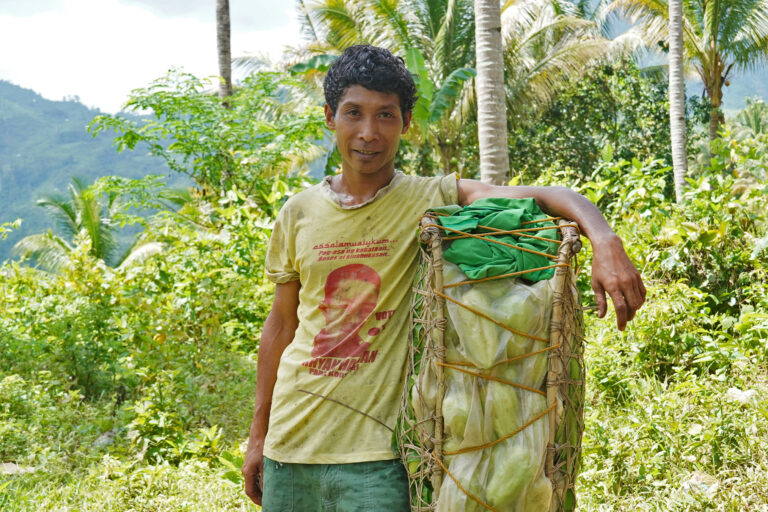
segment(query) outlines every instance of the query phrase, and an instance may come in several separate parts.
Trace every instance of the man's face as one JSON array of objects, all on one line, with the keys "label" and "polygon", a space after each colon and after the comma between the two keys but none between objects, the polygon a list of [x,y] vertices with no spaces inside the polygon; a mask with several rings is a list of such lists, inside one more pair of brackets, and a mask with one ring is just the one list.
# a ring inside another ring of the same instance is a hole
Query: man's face
[{"label": "man's face", "polygon": [[345,90],[334,115],[326,103],[325,110],[327,128],[336,131],[337,144],[342,160],[342,171],[369,175],[381,172],[390,173],[394,170],[394,161],[401,135],[406,133],[411,119],[410,111],[403,117],[400,107],[399,97],[394,93],[384,93],[368,89],[359,85],[352,85]]},{"label": "man's face", "polygon": [[326,330],[330,332],[343,333],[357,332],[376,306],[378,295],[378,289],[374,284],[356,279],[344,279],[339,282],[338,288],[319,305],[325,317],[326,323]]}]

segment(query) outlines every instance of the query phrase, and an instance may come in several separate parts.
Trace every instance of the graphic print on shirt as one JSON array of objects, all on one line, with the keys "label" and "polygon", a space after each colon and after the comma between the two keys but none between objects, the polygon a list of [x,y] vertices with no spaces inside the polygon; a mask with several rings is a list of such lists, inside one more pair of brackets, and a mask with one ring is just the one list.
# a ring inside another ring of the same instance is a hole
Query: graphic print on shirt
[{"label": "graphic print on shirt", "polygon": [[[383,330],[386,322],[392,315],[392,311],[374,313],[376,308],[382,279],[375,270],[367,265],[356,263],[337,268],[328,274],[324,288],[324,298],[319,307],[325,319],[325,327],[315,336],[311,360],[303,363],[313,375],[336,377],[345,377],[349,372],[357,370],[362,363],[374,363],[378,350],[370,350],[372,339]],[[381,325],[369,328],[365,334],[369,341],[364,340],[360,332],[364,326],[373,316],[376,321],[384,321]]]},{"label": "graphic print on shirt", "polygon": [[320,244],[313,246],[313,250],[318,251],[318,261],[328,261],[354,259],[381,257],[387,257],[392,247],[398,240],[383,239],[375,239],[355,241],[354,242],[336,241]]}]

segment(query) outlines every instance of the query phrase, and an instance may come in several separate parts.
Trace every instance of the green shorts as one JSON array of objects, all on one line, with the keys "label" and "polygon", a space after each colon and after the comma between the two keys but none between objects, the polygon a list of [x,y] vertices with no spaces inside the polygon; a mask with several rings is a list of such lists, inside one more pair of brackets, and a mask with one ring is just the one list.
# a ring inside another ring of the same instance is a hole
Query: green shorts
[{"label": "green shorts", "polygon": [[306,464],[280,463],[264,457],[263,481],[264,485],[262,511],[268,512],[406,512],[410,510],[408,480],[406,470],[399,459],[345,464]]}]

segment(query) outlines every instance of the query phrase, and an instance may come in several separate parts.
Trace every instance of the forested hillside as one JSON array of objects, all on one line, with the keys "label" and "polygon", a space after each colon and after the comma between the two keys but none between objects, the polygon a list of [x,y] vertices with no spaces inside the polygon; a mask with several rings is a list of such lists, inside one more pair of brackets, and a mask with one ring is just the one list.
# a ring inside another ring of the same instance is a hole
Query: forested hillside
[{"label": "forested hillside", "polygon": [[[151,174],[167,175],[168,171],[162,162],[141,152],[116,153],[111,137],[92,137],[85,128],[99,112],[88,108],[77,101],[50,101],[31,90],[20,87],[5,81],[0,82],[0,222],[9,222],[21,217],[23,221],[20,229],[10,234],[7,240],[0,242],[0,262],[8,258],[13,244],[25,235],[42,232],[54,226],[41,208],[35,206],[36,199],[42,194],[65,192],[71,177],[76,176],[88,182],[99,176],[114,175],[136,178]],[[182,183],[178,176],[174,176],[174,183]]]},{"label": "forested hillside", "polygon": [[[736,75],[730,82],[724,93],[724,108],[729,109],[737,110],[744,108],[746,104],[746,98],[759,97],[768,102],[768,68]],[[692,88],[687,91],[688,95],[701,94],[702,87]]]}]

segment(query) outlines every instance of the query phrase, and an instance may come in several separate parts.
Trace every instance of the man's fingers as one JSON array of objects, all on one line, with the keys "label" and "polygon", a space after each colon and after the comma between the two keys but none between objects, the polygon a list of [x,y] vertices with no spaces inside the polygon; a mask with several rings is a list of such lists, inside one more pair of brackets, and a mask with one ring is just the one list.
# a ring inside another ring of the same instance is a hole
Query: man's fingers
[{"label": "man's fingers", "polygon": [[262,505],[262,485],[260,472],[256,474],[252,474],[244,475],[245,487],[245,493],[252,501],[258,505]]},{"label": "man's fingers", "polygon": [[610,293],[616,314],[617,324],[619,330],[624,330],[624,329],[629,318],[628,310],[629,311],[624,295],[620,291],[608,292]]},{"label": "man's fingers", "polygon": [[607,304],[606,300],[605,291],[599,283],[593,282],[593,289],[595,293],[595,301],[597,306],[598,312],[598,317],[603,318],[607,311]]}]

